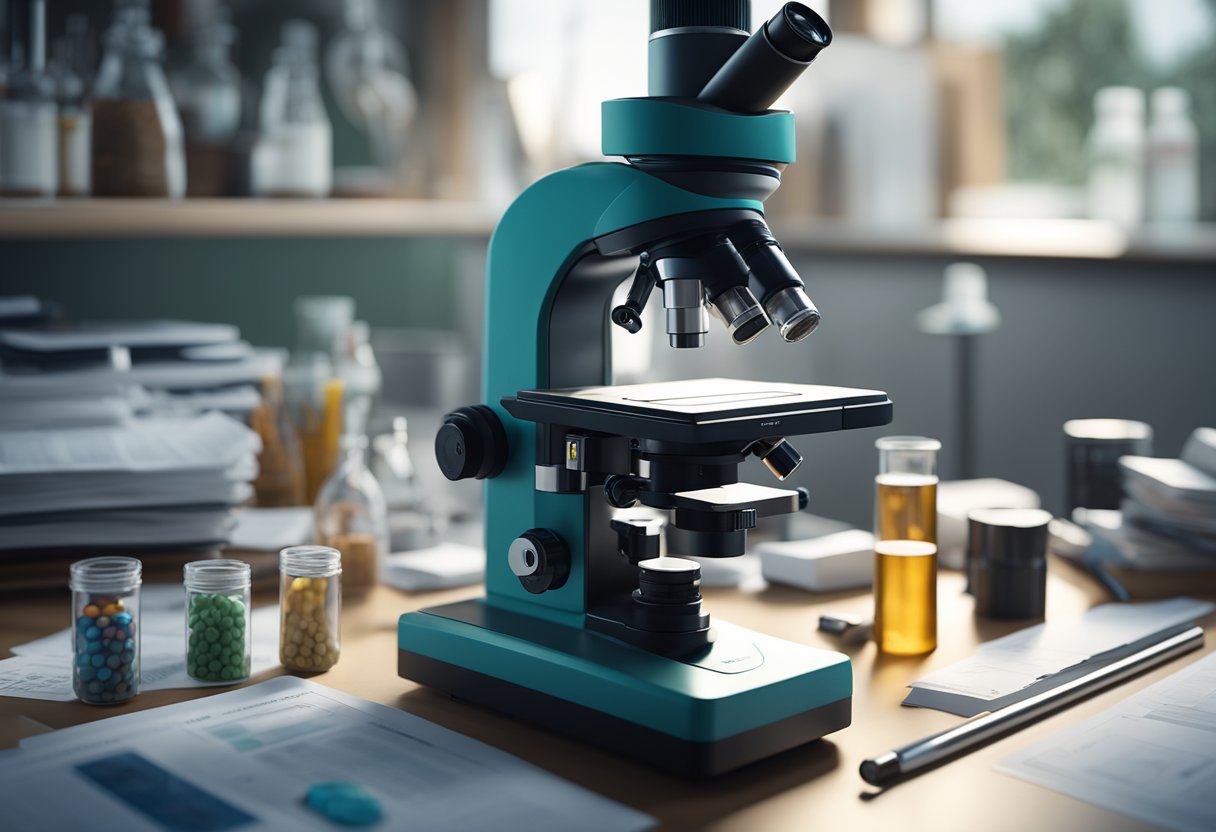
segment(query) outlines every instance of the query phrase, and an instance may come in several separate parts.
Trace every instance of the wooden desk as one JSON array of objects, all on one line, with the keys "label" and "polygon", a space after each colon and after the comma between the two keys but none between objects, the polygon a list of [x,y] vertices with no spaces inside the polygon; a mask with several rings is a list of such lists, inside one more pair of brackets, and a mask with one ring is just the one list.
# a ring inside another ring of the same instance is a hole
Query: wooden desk
[{"label": "wooden desk", "polygon": [[[862,759],[959,722],[957,717],[933,711],[900,707],[905,685],[927,671],[969,656],[977,644],[1019,628],[1019,624],[978,621],[957,573],[944,573],[940,580],[940,646],[929,658],[897,659],[876,656],[872,643],[849,649],[854,662],[853,726],[826,739],[706,783],[684,782],[607,753],[424,689],[396,677],[396,619],[402,611],[476,595],[476,589],[410,595],[383,588],[364,600],[345,604],[342,660],[332,671],[314,678],[319,683],[411,712],[514,754],[571,781],[657,816],[666,828],[896,830],[1134,829],[1142,824],[993,771],[993,764],[1028,744],[1098,712],[1199,658],[1198,651],[962,758],[872,798],[856,771]],[[869,593],[814,595],[774,586],[757,593],[707,589],[707,606],[713,615],[794,641],[834,649],[836,645],[816,632],[817,616],[823,611],[869,612]],[[29,727],[27,718],[55,728],[205,695],[199,690],[144,693],[131,703],[112,708],[0,698],[0,745],[12,745]],[[0,647],[7,648],[66,626],[66,596],[0,602]],[[1106,598],[1089,578],[1056,561],[1052,567],[1047,599],[1050,617],[1073,617]]]}]

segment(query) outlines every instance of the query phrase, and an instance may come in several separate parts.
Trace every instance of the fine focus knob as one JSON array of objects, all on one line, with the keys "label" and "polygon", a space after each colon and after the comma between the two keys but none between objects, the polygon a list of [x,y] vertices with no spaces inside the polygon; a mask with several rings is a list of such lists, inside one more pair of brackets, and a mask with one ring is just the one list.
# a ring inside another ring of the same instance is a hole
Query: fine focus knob
[{"label": "fine focus knob", "polygon": [[570,557],[567,545],[556,533],[546,529],[532,529],[525,532],[511,543],[508,552],[508,566],[519,579],[522,586],[531,594],[540,594],[548,590],[561,588],[566,582],[570,569]]},{"label": "fine focus knob", "polygon": [[444,475],[452,481],[470,478],[482,479],[499,475],[507,463],[507,444],[506,435],[501,422],[491,409],[483,405],[474,405],[461,408],[446,415],[444,423],[436,435],[435,444],[436,459]]}]

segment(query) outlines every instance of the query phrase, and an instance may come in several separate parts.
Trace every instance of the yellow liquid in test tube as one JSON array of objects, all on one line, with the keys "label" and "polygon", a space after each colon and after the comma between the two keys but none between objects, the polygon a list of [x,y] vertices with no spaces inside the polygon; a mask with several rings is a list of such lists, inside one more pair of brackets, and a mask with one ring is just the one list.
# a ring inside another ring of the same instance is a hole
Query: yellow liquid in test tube
[{"label": "yellow liquid in test tube", "polygon": [[918,540],[880,540],[875,543],[875,567],[874,580],[875,606],[874,639],[880,652],[898,655],[920,655],[934,650],[937,645],[937,615],[936,594],[937,548],[934,543]]},{"label": "yellow liquid in test tube", "polygon": [[938,476],[908,473],[883,473],[876,476],[877,498],[876,537],[880,540],[900,540],[937,542],[937,522],[936,495]]}]

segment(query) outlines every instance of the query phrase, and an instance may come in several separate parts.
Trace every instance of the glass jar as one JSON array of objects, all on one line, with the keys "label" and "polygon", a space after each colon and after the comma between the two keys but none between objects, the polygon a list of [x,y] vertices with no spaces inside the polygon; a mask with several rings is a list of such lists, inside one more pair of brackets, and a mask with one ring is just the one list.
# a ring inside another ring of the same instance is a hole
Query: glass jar
[{"label": "glass jar", "polygon": [[937,643],[937,608],[936,599],[937,561],[936,457],[941,444],[938,440],[912,436],[883,437],[875,443],[880,452],[879,473],[876,478],[874,591],[875,599],[874,639],[880,652],[899,655],[918,655],[935,650]]},{"label": "glass jar", "polygon": [[92,187],[94,196],[117,197],[183,197],[187,186],[182,125],[160,61],[164,43],[163,35],[151,26],[149,0],[117,0],[113,23],[104,36],[104,53],[92,93]]},{"label": "glass jar", "polygon": [[0,100],[0,196],[53,197],[58,189],[58,128],[54,81],[46,72],[46,0],[34,0],[29,6],[28,61],[9,78]]},{"label": "glass jar", "polygon": [[140,687],[139,650],[139,605],[142,565],[138,559],[127,557],[96,557],[73,563],[70,568],[70,587],[72,591],[73,667],[73,689],[80,701],[92,704],[108,704],[126,701],[137,695]]},{"label": "glass jar", "polygon": [[350,595],[364,593],[378,583],[382,559],[388,554],[388,526],[385,500],[378,483],[365,464],[364,455],[368,443],[365,437],[346,435],[342,440],[344,459],[320,490],[314,510],[315,527],[319,543],[342,552],[343,586]]},{"label": "glass jar", "polygon": [[335,549],[322,546],[293,546],[280,551],[280,661],[286,670],[309,673],[326,671],[337,663],[340,653],[341,574],[341,554]]},{"label": "glass jar", "polygon": [[187,671],[190,677],[203,682],[239,682],[248,678],[250,671],[251,647],[250,613],[251,603],[251,570],[249,564],[236,560],[219,559],[190,562],[184,567],[184,584],[186,596],[186,651]]}]

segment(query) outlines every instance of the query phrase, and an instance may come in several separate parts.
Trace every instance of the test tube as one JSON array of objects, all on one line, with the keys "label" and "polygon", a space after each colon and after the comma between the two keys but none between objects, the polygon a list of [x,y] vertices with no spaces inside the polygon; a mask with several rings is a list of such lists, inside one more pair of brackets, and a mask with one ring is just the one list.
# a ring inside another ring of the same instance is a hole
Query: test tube
[{"label": "test tube", "polygon": [[880,453],[879,472],[876,479],[874,590],[875,594],[874,638],[880,652],[901,655],[917,655],[933,651],[937,645],[936,584],[937,551],[936,528],[936,493],[937,489],[936,458],[941,442],[925,437],[883,437],[875,443]]}]

